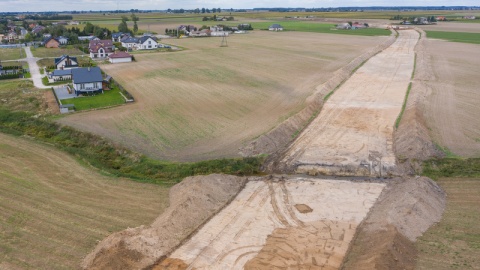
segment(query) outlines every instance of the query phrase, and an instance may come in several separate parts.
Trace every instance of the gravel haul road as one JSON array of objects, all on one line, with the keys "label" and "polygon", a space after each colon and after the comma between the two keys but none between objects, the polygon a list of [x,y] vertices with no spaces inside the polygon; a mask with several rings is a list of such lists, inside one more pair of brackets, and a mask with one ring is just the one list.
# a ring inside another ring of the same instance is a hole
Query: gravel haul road
[{"label": "gravel haul road", "polygon": [[321,112],[289,147],[280,159],[280,166],[299,173],[339,175],[386,176],[392,174],[395,167],[395,157],[393,147],[393,139],[394,123],[400,112],[414,67],[414,48],[419,38],[419,32],[412,30],[400,31],[397,40],[389,47],[370,59],[362,66],[340,87],[336,91],[325,104]]}]

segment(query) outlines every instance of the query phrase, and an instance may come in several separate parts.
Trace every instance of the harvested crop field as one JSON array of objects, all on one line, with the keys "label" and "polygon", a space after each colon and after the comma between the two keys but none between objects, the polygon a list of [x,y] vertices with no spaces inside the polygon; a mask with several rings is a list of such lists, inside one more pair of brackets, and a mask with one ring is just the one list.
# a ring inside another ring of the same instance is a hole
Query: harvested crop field
[{"label": "harvested crop field", "polygon": [[414,65],[414,49],[420,34],[413,30],[401,31],[396,41],[389,47],[370,59],[362,66],[328,99],[319,115],[298,137],[289,147],[280,162],[280,168],[285,167],[287,171],[294,171],[301,173],[340,175],[369,175],[384,176],[390,174],[395,168],[395,156],[393,150],[393,131],[395,120],[400,113]]},{"label": "harvested crop field", "polygon": [[480,269],[480,225],[480,210],[479,206],[480,202],[480,179],[464,178],[444,178],[436,181],[446,191],[448,198],[445,212],[441,221],[437,224],[429,229],[423,236],[419,238],[416,244],[418,252],[417,269]]},{"label": "harvested crop field", "polygon": [[30,140],[0,134],[0,269],[77,269],[83,257],[94,248],[97,242],[113,232],[151,222],[168,204],[167,198],[168,188],[147,184],[142,184],[123,179],[107,177],[81,165],[70,156],[47,145],[38,144]]},{"label": "harvested crop field", "polygon": [[61,119],[60,123],[69,125],[107,137],[126,146],[156,158],[183,161],[238,156],[238,148],[271,129],[304,107],[306,98],[314,92],[316,87],[330,78],[335,71],[344,66],[356,57],[384,41],[388,37],[359,37],[306,33],[286,33],[254,32],[249,34],[232,36],[228,39],[228,47],[220,47],[221,38],[168,39],[168,43],[188,48],[183,52],[143,54],[136,56],[137,63],[122,65],[103,65],[103,69],[124,86],[137,99],[135,104],[101,111],[75,114]]},{"label": "harvested crop field", "polygon": [[428,127],[430,127],[433,139],[447,152],[464,157],[478,157],[480,153],[480,111],[477,106],[480,102],[480,90],[478,86],[478,76],[480,69],[478,62],[480,58],[480,45],[448,42],[439,40],[429,40],[428,44],[431,68],[433,75],[428,81],[424,81],[429,90],[428,101],[425,106]]}]

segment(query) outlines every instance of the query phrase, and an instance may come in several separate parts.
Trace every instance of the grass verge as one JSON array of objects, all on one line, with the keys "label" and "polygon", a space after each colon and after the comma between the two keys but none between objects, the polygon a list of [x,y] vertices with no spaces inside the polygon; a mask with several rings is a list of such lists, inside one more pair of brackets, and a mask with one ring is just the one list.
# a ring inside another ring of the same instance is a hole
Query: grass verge
[{"label": "grass verge", "polygon": [[433,159],[425,161],[423,165],[423,175],[424,175],[433,179],[438,179],[442,177],[476,177],[480,178],[480,158],[458,158],[448,157],[441,159]]},{"label": "grass verge", "polygon": [[442,39],[454,42],[469,43],[476,44],[480,44],[480,34],[476,33],[453,32],[434,31],[426,31],[427,37],[430,38],[438,39]]},{"label": "grass verge", "polygon": [[409,94],[412,86],[412,83],[410,82],[405,96],[404,101],[402,105],[402,108],[400,113],[396,120],[395,125],[395,127],[397,130],[399,125],[405,110],[408,99]]},{"label": "grass verge", "polygon": [[193,163],[176,163],[154,160],[112,143],[101,137],[89,133],[81,132],[69,127],[61,126],[43,119],[33,117],[31,113],[21,112],[14,112],[0,108],[0,132],[21,136],[30,136],[44,142],[53,144],[58,148],[71,154],[80,160],[93,166],[111,175],[126,177],[142,182],[146,182],[158,184],[174,184],[188,176],[221,173],[241,175],[249,175],[259,173],[259,167],[264,158],[258,157],[231,159],[221,159],[204,161]]}]

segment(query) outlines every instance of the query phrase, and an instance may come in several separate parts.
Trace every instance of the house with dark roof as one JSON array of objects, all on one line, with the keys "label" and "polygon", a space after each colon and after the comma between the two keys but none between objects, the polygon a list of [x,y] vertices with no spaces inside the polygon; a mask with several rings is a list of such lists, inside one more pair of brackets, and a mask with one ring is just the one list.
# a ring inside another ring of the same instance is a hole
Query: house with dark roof
[{"label": "house with dark roof", "polygon": [[103,79],[101,71],[99,67],[90,67],[86,68],[81,68],[71,69],[72,75],[72,79],[73,89],[76,95],[87,94],[87,95],[97,93],[103,93],[103,89],[102,85]]},{"label": "house with dark roof", "polygon": [[132,37],[129,36],[121,40],[122,46],[128,49],[136,49],[138,44],[139,40],[138,38]]},{"label": "house with dark roof", "polygon": [[91,40],[89,44],[90,57],[93,58],[103,58],[107,57],[114,52],[114,49],[112,40]]},{"label": "house with dark roof", "polygon": [[54,64],[56,69],[67,69],[76,68],[80,65],[78,65],[78,61],[76,57],[71,57],[67,55],[62,55],[61,57],[57,58],[54,59]]},{"label": "house with dark roof", "polygon": [[130,34],[129,33],[117,32],[116,33],[112,33],[112,41],[115,42],[121,42],[122,39],[130,37]]},{"label": "house with dark roof", "polygon": [[158,48],[158,44],[157,39],[158,38],[151,36],[146,35],[139,38],[138,42],[137,49],[141,50],[146,49],[154,49]]},{"label": "house with dark roof", "polygon": [[282,26],[278,24],[271,24],[273,25],[269,26],[269,31],[282,31],[284,30]]},{"label": "house with dark roof", "polygon": [[113,63],[121,63],[132,62],[132,55],[128,54],[130,53],[119,51],[114,51],[116,52],[108,56],[110,62]]},{"label": "house with dark roof", "polygon": [[45,29],[45,27],[41,25],[36,25],[32,30],[31,32],[34,34],[38,34],[39,33],[43,30]]},{"label": "house with dark roof", "polygon": [[47,37],[49,38],[44,39],[43,43],[46,48],[59,48],[60,44],[59,40],[50,36],[51,37]]},{"label": "house with dark roof", "polygon": [[48,75],[49,82],[53,82],[67,80],[71,80],[72,78],[72,69],[60,70],[57,69],[50,73]]}]

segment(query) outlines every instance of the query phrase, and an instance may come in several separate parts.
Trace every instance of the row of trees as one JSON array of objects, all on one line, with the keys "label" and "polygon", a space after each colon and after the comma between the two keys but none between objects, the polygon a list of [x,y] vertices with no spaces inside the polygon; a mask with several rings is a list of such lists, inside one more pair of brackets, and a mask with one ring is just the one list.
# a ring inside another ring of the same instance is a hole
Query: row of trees
[{"label": "row of trees", "polygon": [[202,9],[197,8],[193,10],[177,9],[168,9],[167,12],[170,13],[189,13],[187,12],[198,14],[203,13],[201,14],[208,13],[221,13],[221,8],[214,8],[210,9],[206,8],[202,8]]}]

